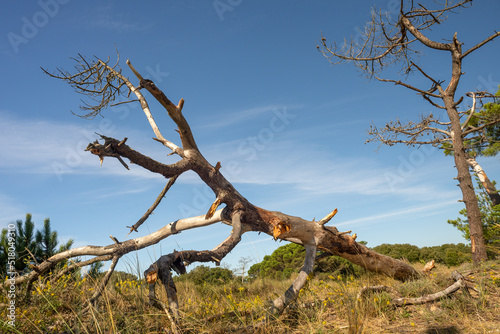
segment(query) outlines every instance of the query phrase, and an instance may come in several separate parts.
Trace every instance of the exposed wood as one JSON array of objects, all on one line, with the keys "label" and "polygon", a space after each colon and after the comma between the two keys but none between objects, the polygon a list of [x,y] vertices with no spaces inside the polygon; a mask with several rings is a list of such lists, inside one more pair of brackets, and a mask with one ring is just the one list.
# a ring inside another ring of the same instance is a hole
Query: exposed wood
[{"label": "exposed wood", "polygon": [[430,273],[433,268],[434,270],[435,266],[435,260],[430,260],[432,261],[427,262],[422,270],[422,272],[426,273]]},{"label": "exposed wood", "polygon": [[330,213],[318,222],[319,225],[324,225],[330,221],[337,213],[338,212],[337,208]]},{"label": "exposed wood", "polygon": [[476,160],[476,159],[471,157],[467,159],[468,165],[472,168],[479,179],[484,189],[490,198],[494,206],[500,204],[500,195],[497,190],[494,184],[490,180],[483,169]]}]

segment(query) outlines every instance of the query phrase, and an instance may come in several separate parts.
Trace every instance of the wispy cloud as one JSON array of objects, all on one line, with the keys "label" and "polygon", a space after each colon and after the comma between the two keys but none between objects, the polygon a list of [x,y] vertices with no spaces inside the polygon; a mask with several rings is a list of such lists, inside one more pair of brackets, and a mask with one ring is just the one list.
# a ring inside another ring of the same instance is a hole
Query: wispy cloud
[{"label": "wispy cloud", "polygon": [[[211,161],[222,161],[222,171],[231,182],[244,184],[271,185],[287,184],[301,192],[308,195],[347,194],[376,195],[384,194],[401,195],[415,198],[424,197],[429,200],[433,196],[449,196],[438,190],[432,182],[420,182],[424,178],[428,181],[431,176],[418,175],[402,180],[398,187],[391,187],[386,178],[386,174],[394,171],[397,166],[385,164],[371,157],[345,157],[336,152],[326,152],[324,148],[314,146],[302,139],[306,132],[301,128],[283,131],[272,141],[264,145],[252,147],[249,143],[246,148],[254,148],[254,154],[250,155],[248,150],[242,150],[242,140],[235,140],[205,147],[203,154]],[[29,119],[17,119],[0,112],[0,141],[10,144],[0,146],[0,169],[17,173],[40,173],[51,174],[57,176],[68,174],[91,174],[124,176],[139,179],[153,179],[162,177],[133,165],[130,171],[125,170],[115,159],[106,158],[102,167],[99,167],[95,157],[83,151],[87,144],[95,139],[95,132],[100,130],[69,124]],[[241,111],[249,117],[272,110],[272,106]],[[199,178],[192,173],[183,177],[179,182],[200,183]],[[149,144],[142,143],[134,149],[151,151]],[[433,173],[447,167],[437,164],[432,166]],[[430,157],[421,170],[429,170],[432,161]],[[237,122],[240,116],[233,116],[226,123]],[[136,133],[137,137],[144,137],[141,133]]]},{"label": "wispy cloud", "polygon": [[123,18],[111,15],[106,15],[93,18],[90,22],[90,28],[113,30],[119,32],[138,32],[145,31],[151,28],[154,25],[151,23],[127,22]]},{"label": "wispy cloud", "polygon": [[456,203],[456,199],[451,201],[444,201],[437,203],[433,204],[407,208],[399,210],[391,211],[386,213],[368,216],[363,217],[342,222],[334,224],[337,226],[345,226],[356,225],[364,223],[372,223],[389,218],[393,218],[399,216],[412,215],[416,213],[421,213],[430,212],[433,214],[439,213],[435,210],[437,209],[449,206]]},{"label": "wispy cloud", "polygon": [[213,129],[225,127],[242,123],[248,121],[266,113],[272,115],[273,111],[281,110],[285,108],[289,110],[296,109],[302,107],[299,105],[288,105],[272,104],[270,105],[262,106],[240,110],[234,111],[226,111],[220,114],[219,117],[212,117],[218,120],[206,123],[198,126],[198,128],[202,129],[204,128]]},{"label": "wispy cloud", "polygon": [[116,10],[115,5],[111,3],[104,5],[95,7],[89,15],[91,18],[86,24],[93,29],[101,29],[112,30],[116,32],[141,32],[150,29],[154,24],[150,22],[140,22],[136,16],[127,15]]},{"label": "wispy cloud", "polygon": [[[116,159],[106,157],[103,164],[100,168],[97,159],[88,152],[84,151],[89,142],[93,142],[97,137],[96,132],[113,135],[113,130],[104,130],[93,124],[84,126],[53,121],[49,122],[35,119],[19,119],[5,112],[0,112],[0,141],[9,145],[0,145],[0,168],[2,172],[18,173],[49,174],[59,178],[69,174],[84,174],[117,175],[139,178],[155,178],[160,177],[140,168],[133,168],[129,171],[125,170]],[[131,130],[127,132],[132,136],[143,137],[138,131]]]},{"label": "wispy cloud", "polygon": [[[375,155],[371,157],[346,157],[337,152],[327,152],[324,148],[312,146],[301,138],[302,129],[295,131],[287,131],[286,138],[280,133],[281,138],[259,148],[251,147],[254,154],[248,154],[249,150],[241,150],[241,141],[233,141],[214,145],[207,148],[205,156],[214,161],[222,161],[222,172],[233,183],[265,185],[282,185],[286,184],[307,195],[346,194],[377,195],[385,194],[396,195],[402,195],[413,198],[421,197],[429,200],[437,196],[449,198],[450,195],[442,190],[438,191],[435,184],[430,181],[438,171],[449,168],[438,163],[434,163],[431,158],[426,161],[426,165],[415,169],[415,173],[410,177],[402,177],[397,187],[392,187],[386,176],[390,174],[397,174],[397,166],[387,164],[377,160]],[[433,169],[433,175],[424,172]]]}]

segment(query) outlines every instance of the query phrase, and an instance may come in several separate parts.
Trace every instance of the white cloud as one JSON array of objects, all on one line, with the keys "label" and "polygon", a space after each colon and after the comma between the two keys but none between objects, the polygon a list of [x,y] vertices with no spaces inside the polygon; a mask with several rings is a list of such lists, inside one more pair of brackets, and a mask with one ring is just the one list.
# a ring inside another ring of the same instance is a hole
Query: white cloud
[{"label": "white cloud", "polygon": [[374,215],[350,220],[342,222],[335,224],[336,227],[342,226],[346,226],[355,225],[368,222],[373,223],[377,221],[385,220],[388,218],[393,218],[399,216],[405,216],[410,215],[414,216],[415,213],[424,214],[429,213],[433,215],[440,213],[436,209],[447,207],[457,203],[457,200],[449,201],[449,200],[433,204],[407,208],[393,211],[381,214]]},{"label": "white cloud", "polygon": [[[105,158],[100,168],[98,158],[85,151],[88,143],[93,142],[97,137],[96,133],[105,133],[112,136],[115,132],[113,123],[108,118],[106,122],[84,126],[54,121],[49,122],[35,119],[17,119],[4,112],[0,112],[0,141],[9,144],[0,146],[0,167],[3,172],[48,174],[57,177],[61,182],[65,175],[72,174],[122,175],[129,177],[154,179],[162,177],[135,166],[128,171],[114,158]],[[127,130],[131,137],[144,138],[144,135],[135,130]],[[134,149],[141,150],[144,142],[140,141]],[[152,145],[153,149],[146,148],[147,154],[156,152]]]},{"label": "white cloud", "polygon": [[[424,197],[428,201],[434,196],[450,196],[450,194],[437,191],[428,174],[423,172],[417,173],[411,177],[402,177],[397,187],[391,186],[386,177],[388,173],[396,173],[397,166],[388,165],[369,157],[347,158],[314,146],[302,139],[304,128],[288,130],[269,143],[256,148],[243,140],[235,140],[205,147],[203,154],[211,161],[222,161],[222,173],[233,183],[264,185],[289,184],[295,189],[309,195],[346,194],[378,195],[389,194],[413,197]],[[130,171],[125,170],[116,159],[106,157],[102,167],[99,167],[97,158],[84,150],[87,144],[96,138],[95,132],[109,132],[98,129],[70,124],[29,119],[19,120],[0,112],[0,123],[3,128],[0,132],[0,140],[10,145],[0,145],[0,167],[5,171],[20,173],[45,173],[60,178],[68,174],[91,174],[124,176],[151,180],[162,177],[132,164]],[[134,148],[147,154],[160,152],[163,148],[139,142]],[[200,183],[198,176],[189,172],[178,182],[193,183]],[[272,106],[243,111],[248,117],[264,112],[270,111]],[[430,156],[425,162],[426,166],[421,166],[421,171],[428,170],[433,161]],[[450,166],[432,165],[433,174]],[[144,134],[136,133],[138,138],[143,138]],[[237,121],[237,117],[228,121],[233,122]],[[134,130],[126,130],[133,135]]]},{"label": "white cloud", "polygon": [[[375,155],[371,157],[344,157],[336,152],[325,152],[324,149],[315,147],[300,139],[304,137],[291,132],[286,139],[275,140],[261,149],[254,149],[252,153],[248,150],[241,150],[241,140],[223,143],[207,147],[205,156],[211,161],[222,161],[222,173],[233,183],[265,185],[282,185],[287,184],[308,195],[347,194],[376,195],[386,194],[398,196],[402,195],[414,198],[420,197],[429,200],[438,197],[448,197],[455,195],[442,190],[437,190],[432,178],[447,170],[449,166],[434,162],[430,157],[425,161],[426,165],[417,166],[411,175],[399,176],[398,167],[378,161]],[[386,175],[398,176],[397,184],[393,185]],[[428,174],[428,170],[433,170],[432,174]]]},{"label": "white cloud", "polygon": [[280,111],[284,109],[290,110],[302,107],[299,105],[288,105],[272,104],[269,105],[245,109],[243,110],[227,112],[223,112],[216,116],[212,115],[212,119],[218,119],[213,122],[209,122],[196,126],[200,129],[206,128],[213,129],[218,128],[225,127],[241,123],[253,119],[262,114],[268,113],[274,118],[273,112]]}]

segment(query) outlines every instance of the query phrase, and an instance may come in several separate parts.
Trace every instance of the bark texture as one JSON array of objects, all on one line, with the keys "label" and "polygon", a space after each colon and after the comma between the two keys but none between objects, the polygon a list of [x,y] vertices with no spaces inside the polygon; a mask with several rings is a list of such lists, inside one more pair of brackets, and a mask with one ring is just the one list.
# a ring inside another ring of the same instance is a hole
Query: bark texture
[{"label": "bark texture", "polygon": [[474,158],[467,158],[467,162],[469,166],[475,173],[478,177],[483,187],[490,198],[494,206],[499,205],[500,203],[500,195],[497,190],[494,184],[490,180],[484,170]]}]

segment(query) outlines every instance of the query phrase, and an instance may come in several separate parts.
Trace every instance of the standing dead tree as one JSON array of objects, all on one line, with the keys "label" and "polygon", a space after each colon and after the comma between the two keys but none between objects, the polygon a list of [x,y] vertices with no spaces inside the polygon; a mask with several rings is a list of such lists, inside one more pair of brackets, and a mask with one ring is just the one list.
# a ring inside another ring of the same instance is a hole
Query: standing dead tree
[{"label": "standing dead tree", "polygon": [[[481,127],[472,127],[469,122],[475,110],[475,106],[467,111],[459,112],[457,108],[463,101],[463,97],[456,98],[456,91],[462,75],[462,62],[469,55],[500,35],[500,31],[495,33],[467,50],[462,50],[462,44],[455,33],[449,43],[439,42],[428,37],[428,31],[436,24],[446,21],[446,15],[460,8],[466,7],[472,4],[472,0],[447,1],[443,3],[435,2],[436,9],[430,9],[418,2],[401,0],[400,9],[395,20],[388,13],[372,11],[372,20],[366,26],[361,39],[354,40],[339,47],[335,44],[329,46],[325,37],[321,37],[321,44],[316,47],[333,65],[345,61],[352,62],[367,75],[383,82],[394,83],[416,92],[434,107],[446,111],[447,119],[443,121],[431,114],[421,117],[419,121],[403,123],[398,120],[387,123],[385,127],[379,128],[372,126],[369,131],[370,141],[379,141],[383,144],[392,145],[400,143],[412,146],[427,144],[438,146],[445,142],[450,142],[453,148],[458,181],[466,208],[470,228],[473,263],[487,259],[486,249],[483,236],[481,217],[467,161],[469,157],[464,142],[466,136],[480,133],[482,129],[494,123],[485,122]],[[451,72],[448,84],[444,85],[444,81],[433,77],[414,61],[415,55],[423,50],[434,50],[450,55]],[[428,80],[430,87],[423,88],[405,81],[381,78],[377,74],[391,65],[398,65],[406,75],[416,72]],[[479,92],[473,94],[474,103],[476,98],[485,94]],[[465,123],[460,123],[465,117]],[[492,122],[499,122],[498,118]]]},{"label": "standing dead tree", "polygon": [[[312,271],[318,250],[340,256],[371,271],[385,274],[400,280],[418,277],[419,273],[409,264],[378,253],[355,241],[355,237],[338,231],[335,227],[325,225],[336,215],[336,209],[319,221],[312,221],[255,206],[239,193],[223,175],[223,164],[217,162],[214,166],[207,161],[199,150],[192,131],[182,112],[184,103],[182,98],[176,106],[151,80],[144,79],[128,60],[127,65],[138,80],[138,86],[124,75],[118,61],[113,65],[110,61],[97,58],[90,60],[80,55],[73,59],[76,63],[73,73],[60,69],[53,73],[45,72],[51,76],[66,81],[78,92],[88,96],[93,103],[87,102],[82,107],[85,113],[83,117],[93,117],[100,114],[105,108],[122,103],[139,102],[155,135],[154,139],[180,158],[176,163],[167,164],[157,161],[135,150],[126,144],[127,138],[120,140],[101,135],[100,140],[89,144],[87,150],[99,157],[101,164],[106,157],[117,158],[127,170],[126,158],[133,164],[168,178],[167,184],[151,207],[138,222],[128,228],[135,232],[160,202],[178,176],[189,170],[195,172],[214,193],[214,202],[207,210],[206,215],[179,219],[146,236],[122,241],[110,235],[114,243],[104,246],[84,246],[59,253],[33,267],[29,274],[16,278],[16,285],[25,282],[29,285],[43,273],[49,272],[59,261],[82,256],[93,256],[85,262],[85,266],[97,261],[113,261],[91,301],[95,302],[104,289],[114,268],[123,255],[155,244],[171,235],[190,229],[207,226],[219,222],[232,226],[232,233],[214,249],[175,252],[161,257],[144,272],[150,288],[150,303],[163,310],[169,310],[174,317],[178,315],[176,290],[171,275],[171,269],[181,274],[185,272],[184,263],[201,262],[220,262],[239,242],[243,233],[253,231],[265,233],[279,239],[303,245],[306,250],[304,265],[298,276],[285,294],[272,302],[271,313],[280,314],[297,296]],[[177,127],[181,145],[177,145],[163,136],[154,119],[143,92],[151,94],[165,109]],[[155,297],[155,283],[159,278],[168,295],[168,306]]]}]

